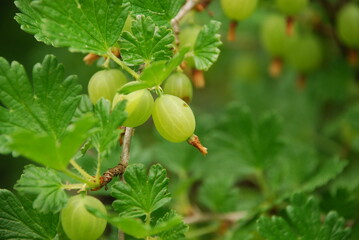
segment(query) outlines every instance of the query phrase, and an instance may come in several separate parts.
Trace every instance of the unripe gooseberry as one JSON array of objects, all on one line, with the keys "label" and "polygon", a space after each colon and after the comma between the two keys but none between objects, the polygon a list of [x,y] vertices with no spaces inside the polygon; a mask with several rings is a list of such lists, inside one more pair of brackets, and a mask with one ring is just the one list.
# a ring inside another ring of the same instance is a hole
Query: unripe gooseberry
[{"label": "unripe gooseberry", "polygon": [[83,195],[77,195],[70,198],[66,206],[62,209],[61,214],[61,221],[63,229],[67,236],[72,240],[95,240],[99,238],[103,233],[108,222],[104,219],[99,218],[87,211],[86,206],[94,208],[100,211],[105,214],[107,214],[106,209],[102,202],[95,198],[91,196]]},{"label": "unripe gooseberry", "polygon": [[343,43],[350,47],[354,48],[359,49],[359,7],[353,3],[348,3],[342,8],[340,10],[337,16],[337,30],[339,37]]},{"label": "unripe gooseberry", "polygon": [[146,89],[141,89],[143,90],[138,90],[133,92],[126,95],[122,94],[116,94],[113,100],[113,108],[118,102],[123,100],[127,100],[126,108],[125,111],[127,112],[128,116],[126,120],[122,125],[126,127],[136,127],[141,125],[148,120],[151,115],[153,109],[154,103],[153,97],[150,92]]},{"label": "unripe gooseberry", "polygon": [[192,100],[193,90],[191,82],[189,78],[184,73],[178,72],[177,73],[173,73],[165,82],[163,87],[164,93],[176,96],[188,103]]},{"label": "unripe gooseberry", "polygon": [[255,9],[257,5],[258,0],[221,0],[221,5],[224,12],[226,16],[232,20],[234,20],[238,21],[243,20],[247,18],[252,14]]},{"label": "unripe gooseberry", "polygon": [[106,69],[97,72],[92,76],[88,84],[88,93],[91,101],[94,105],[100,98],[104,98],[110,101],[113,99],[118,89],[120,89],[127,81],[126,77],[120,70],[116,69]]},{"label": "unripe gooseberry", "polygon": [[301,11],[307,6],[308,2],[308,0],[276,0],[276,4],[279,9],[285,14],[291,16],[295,15]]},{"label": "unripe gooseberry", "polygon": [[315,37],[311,35],[307,35],[299,38],[296,41],[294,47],[288,50],[287,57],[290,64],[298,71],[302,73],[307,73],[317,68],[320,64],[322,60],[322,49],[320,41]]},{"label": "unripe gooseberry", "polygon": [[297,35],[293,34],[290,37],[286,32],[286,22],[285,18],[279,15],[269,15],[263,22],[261,30],[261,40],[267,52],[274,57],[279,57],[283,58],[287,52],[289,48],[294,47],[293,44]]},{"label": "unripe gooseberry", "polygon": [[194,115],[191,109],[188,104],[181,99],[173,95],[163,94],[156,99],[154,106],[152,115],[155,126],[160,135],[167,140],[173,142],[182,142],[186,140],[193,135],[195,128],[195,120]]}]

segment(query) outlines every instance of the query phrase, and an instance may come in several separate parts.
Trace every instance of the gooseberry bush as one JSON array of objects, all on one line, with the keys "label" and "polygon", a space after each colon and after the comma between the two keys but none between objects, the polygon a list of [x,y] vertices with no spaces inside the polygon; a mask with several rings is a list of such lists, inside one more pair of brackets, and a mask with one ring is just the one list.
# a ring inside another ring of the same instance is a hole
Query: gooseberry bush
[{"label": "gooseberry bush", "polygon": [[157,240],[205,239],[222,240],[298,240],[354,240],[359,239],[359,124],[359,3],[355,0],[269,0],[15,0],[16,12],[15,19],[21,29],[42,44],[58,48],[71,55],[81,54],[83,60],[75,64],[84,65],[92,76],[83,80],[66,72],[71,65],[52,54],[45,55],[29,72],[24,64],[0,57],[0,152],[13,162],[23,157],[32,162],[22,169],[21,175],[12,189],[0,188],[0,239],[9,240],[48,239],[59,240],[134,239]]}]

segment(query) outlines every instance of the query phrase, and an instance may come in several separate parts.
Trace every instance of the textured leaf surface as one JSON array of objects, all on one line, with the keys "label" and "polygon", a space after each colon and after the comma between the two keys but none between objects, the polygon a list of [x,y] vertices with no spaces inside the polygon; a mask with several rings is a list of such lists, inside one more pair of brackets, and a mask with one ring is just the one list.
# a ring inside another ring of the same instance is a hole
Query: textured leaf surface
[{"label": "textured leaf surface", "polygon": [[174,37],[171,29],[164,27],[160,27],[156,25],[150,17],[146,17],[143,15],[139,15],[136,20],[132,21],[132,33],[124,31],[120,39],[121,56],[122,56],[125,63],[131,66],[136,66],[144,63],[148,64],[154,61],[165,60],[169,60],[173,54],[173,45]]},{"label": "textured leaf surface", "polygon": [[30,82],[22,65],[14,61],[11,65],[4,59],[0,57],[0,100],[5,107],[0,107],[0,133],[6,133],[11,132],[16,128],[25,129],[39,133],[50,132],[57,136],[61,136],[67,127],[73,115],[80,100],[79,94],[82,88],[76,82],[76,76],[70,76],[64,79],[64,70],[62,64],[59,64],[54,56],[49,55],[44,58],[42,64],[36,64],[33,69],[33,86]]},{"label": "textured leaf surface", "polygon": [[234,211],[239,201],[239,190],[234,187],[234,183],[232,179],[228,178],[221,177],[215,176],[217,177],[208,177],[204,182],[200,189],[199,194],[199,201],[213,212],[227,212]]},{"label": "textured leaf surface", "polygon": [[189,49],[188,48],[184,48],[178,53],[169,61],[161,61],[155,62],[147,67],[148,68],[145,68],[140,77],[141,80],[145,82],[150,86],[152,87],[161,85],[164,80],[180,65]]},{"label": "textured leaf surface", "polygon": [[105,54],[110,48],[114,46],[120,35],[126,19],[128,15],[128,5],[123,5],[121,0],[59,0],[55,1],[51,0],[42,0],[36,1],[22,0],[18,0],[16,4],[23,13],[17,15],[17,20],[25,31],[35,34],[35,37],[39,40],[57,47],[69,47],[71,51],[88,53]]},{"label": "textured leaf surface", "polygon": [[[155,235],[160,234],[170,233],[174,229],[180,230],[179,226],[183,225],[182,219],[183,218],[176,214],[169,214],[171,215],[166,214],[163,218],[157,222],[155,226],[148,225],[139,219],[126,217],[117,216],[115,217],[107,216],[97,209],[89,207],[88,206],[88,210],[93,214],[100,218],[106,219],[110,223],[118,228],[125,233],[135,237],[136,238],[144,238]],[[180,236],[180,234],[177,235]]]},{"label": "textured leaf surface", "polygon": [[327,214],[324,222],[321,221],[321,215],[319,207],[316,201],[312,198],[306,199],[304,195],[294,194],[291,199],[291,204],[286,209],[288,221],[281,217],[274,217],[270,218],[266,217],[261,217],[257,223],[258,229],[262,236],[269,240],[301,239],[306,240],[318,239],[319,240],[344,240],[349,239],[350,229],[345,228],[344,219],[339,217],[336,212],[331,212]]},{"label": "textured leaf surface", "polygon": [[4,189],[0,189],[0,239],[6,240],[15,239],[20,240],[39,239],[43,240],[48,239],[53,239],[55,236],[59,218],[58,214],[49,214],[45,215],[33,210],[31,206],[31,202],[24,198],[17,199],[14,194],[9,191]]},{"label": "textured leaf surface", "polygon": [[54,170],[46,168],[41,167],[37,167],[33,165],[29,165],[25,167],[25,168],[23,173],[14,188],[22,195],[27,194],[35,196],[36,194],[36,198],[33,203],[33,207],[41,212],[49,212],[56,213],[60,211],[66,203],[68,198],[67,195],[62,187],[61,179]]},{"label": "textured leaf surface", "polygon": [[126,103],[123,101],[117,104],[113,110],[111,110],[111,104],[109,101],[102,98],[95,106],[95,115],[99,120],[98,122],[99,124],[98,128],[100,130],[91,136],[92,142],[97,151],[101,153],[105,153],[109,151],[115,144],[117,142],[122,131],[119,127],[120,127],[122,123],[126,120],[127,116],[125,112]]},{"label": "textured leaf surface", "polygon": [[[180,223],[165,231],[161,232],[158,236],[161,240],[180,240],[185,239],[185,234],[188,230],[188,226],[182,221]],[[168,212],[161,218],[156,222],[156,226],[160,226],[160,225],[169,221],[177,216],[178,218],[178,215],[172,210],[169,212]]]},{"label": "textured leaf surface", "polygon": [[135,15],[143,14],[143,15],[151,17],[159,26],[165,25],[170,23],[171,19],[175,17],[180,9],[184,3],[184,0],[126,0],[131,3],[132,10]]},{"label": "textured leaf surface", "polygon": [[41,41],[47,44],[51,44],[47,38],[42,32],[40,28],[41,20],[41,15],[29,4],[33,1],[31,0],[18,0],[14,2],[17,7],[21,12],[16,14],[15,19],[21,26],[21,29],[31,34],[34,34],[35,38],[39,41]]},{"label": "textured leaf surface", "polygon": [[125,182],[118,182],[112,186],[111,195],[117,199],[113,202],[113,206],[116,211],[119,212],[121,216],[139,217],[144,215],[148,215],[170,201],[171,197],[168,191],[168,179],[166,176],[166,170],[160,165],[154,165],[151,167],[147,177],[146,170],[143,165],[135,164],[128,167],[124,175]]},{"label": "textured leaf surface", "polygon": [[37,162],[56,169],[64,169],[69,161],[74,155],[89,135],[89,131],[94,124],[94,119],[90,116],[85,116],[80,120],[73,124],[69,125],[80,100],[80,95],[81,87],[76,82],[76,77],[72,76],[63,79],[64,71],[63,66],[59,64],[54,56],[47,55],[41,64],[35,64],[33,71],[32,83],[30,82],[22,65],[14,61],[11,65],[4,59],[0,57],[0,100],[4,107],[0,107],[0,133],[7,147]]},{"label": "textured leaf surface", "polygon": [[221,23],[217,21],[212,20],[209,24],[205,25],[201,30],[196,40],[193,52],[194,56],[195,67],[199,70],[208,70],[211,66],[217,59],[220,53],[219,47],[222,43],[220,39],[220,35],[218,33]]},{"label": "textured leaf surface", "polygon": [[59,139],[49,134],[39,134],[25,130],[16,132],[11,136],[11,141],[9,145],[13,150],[34,161],[44,165],[55,169],[62,170],[66,168],[69,162],[75,155],[82,145],[91,134],[91,130],[96,122],[92,115],[87,115],[75,123],[69,126],[64,135]]}]

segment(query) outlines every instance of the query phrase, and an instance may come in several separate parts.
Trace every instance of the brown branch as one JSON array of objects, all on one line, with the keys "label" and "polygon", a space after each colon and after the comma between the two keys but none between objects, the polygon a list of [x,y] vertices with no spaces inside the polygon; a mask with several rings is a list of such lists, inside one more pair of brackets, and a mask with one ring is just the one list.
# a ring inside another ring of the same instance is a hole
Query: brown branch
[{"label": "brown branch", "polygon": [[187,1],[182,7],[179,11],[177,15],[171,20],[171,22],[175,37],[175,42],[177,49],[179,45],[179,34],[180,30],[179,25],[181,19],[190,11],[196,6],[199,1],[200,0],[187,0]]},{"label": "brown branch", "polygon": [[112,181],[113,178],[118,176],[122,176],[124,173],[128,165],[130,154],[131,139],[133,134],[134,129],[130,127],[126,127],[125,129],[125,133],[123,138],[122,153],[121,151],[120,163],[116,166],[107,170],[100,179],[100,186],[97,188],[91,190],[94,191],[101,189],[103,186],[107,191],[107,184]]},{"label": "brown branch", "polygon": [[[134,128],[130,127],[126,127],[125,129],[125,133],[123,139],[122,150],[120,158],[120,165],[125,166],[120,176],[122,176],[125,171],[129,161],[130,155],[130,151],[131,141],[134,130]],[[119,229],[118,232],[118,240],[125,240],[125,236],[124,232]],[[123,181],[123,179],[120,180]]]},{"label": "brown branch", "polygon": [[129,161],[130,156],[130,152],[131,140],[134,130],[134,128],[130,127],[126,127],[125,129],[125,133],[123,141],[121,156],[121,160],[120,165],[122,162],[122,164],[127,166]]}]

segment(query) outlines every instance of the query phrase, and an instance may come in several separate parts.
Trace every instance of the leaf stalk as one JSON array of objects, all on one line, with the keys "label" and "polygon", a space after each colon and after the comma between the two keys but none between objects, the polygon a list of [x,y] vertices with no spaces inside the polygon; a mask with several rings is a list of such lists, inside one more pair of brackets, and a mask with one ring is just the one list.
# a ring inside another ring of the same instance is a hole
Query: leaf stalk
[{"label": "leaf stalk", "polygon": [[140,75],[133,70],[131,68],[124,64],[123,60],[122,62],[118,57],[116,57],[110,50],[107,54],[113,61],[119,65],[126,71],[133,76],[136,80],[139,79]]}]

